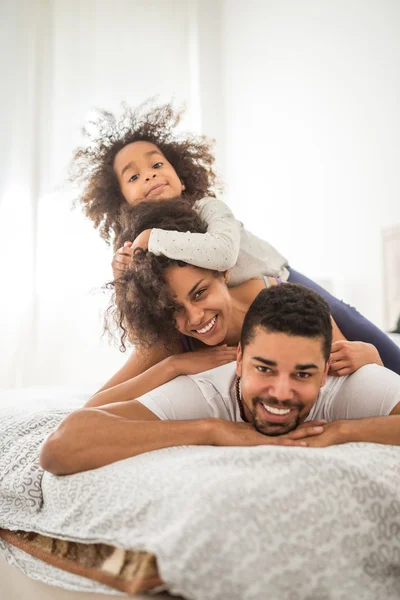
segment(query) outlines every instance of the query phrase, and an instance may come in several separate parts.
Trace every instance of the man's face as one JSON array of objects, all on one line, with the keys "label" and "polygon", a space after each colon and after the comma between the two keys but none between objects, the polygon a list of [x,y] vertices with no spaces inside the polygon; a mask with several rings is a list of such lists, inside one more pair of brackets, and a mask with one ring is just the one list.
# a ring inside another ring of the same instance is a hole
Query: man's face
[{"label": "man's face", "polygon": [[241,378],[242,398],[246,417],[260,433],[267,435],[282,435],[291,431],[304,421],[318,397],[320,389],[325,383],[330,362],[325,363],[322,338],[308,338],[297,336],[290,336],[284,333],[270,332],[259,326],[254,332],[253,339],[245,346],[243,353],[239,345],[237,364],[237,373]]}]

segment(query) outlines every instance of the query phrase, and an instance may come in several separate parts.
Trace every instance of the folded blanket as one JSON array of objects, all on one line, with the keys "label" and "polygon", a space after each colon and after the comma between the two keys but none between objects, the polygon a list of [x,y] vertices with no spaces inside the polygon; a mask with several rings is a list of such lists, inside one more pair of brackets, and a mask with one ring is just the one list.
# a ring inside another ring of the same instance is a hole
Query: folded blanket
[{"label": "folded blanket", "polygon": [[350,444],[322,449],[273,447],[236,448],[192,447],[170,448],[127,459],[102,468],[66,477],[56,477],[41,471],[38,461],[40,443],[63,417],[62,410],[0,412],[0,527],[10,530],[34,531],[46,536],[88,544],[104,544],[124,550],[148,552],[156,556],[160,576],[170,591],[190,599],[213,600],[258,600],[265,597],[298,600],[339,600],[351,598],[397,600],[400,596],[400,448],[370,444]]}]

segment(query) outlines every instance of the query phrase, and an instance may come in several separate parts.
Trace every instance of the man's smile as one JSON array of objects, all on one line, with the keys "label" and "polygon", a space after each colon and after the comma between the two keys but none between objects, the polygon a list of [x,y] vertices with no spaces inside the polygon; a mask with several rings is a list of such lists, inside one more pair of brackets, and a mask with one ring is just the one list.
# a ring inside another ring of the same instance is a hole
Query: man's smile
[{"label": "man's smile", "polygon": [[298,413],[298,408],[286,408],[284,407],[280,408],[268,404],[267,401],[258,401],[255,405],[255,409],[259,418],[263,421],[280,424],[286,423],[293,419],[297,411]]}]

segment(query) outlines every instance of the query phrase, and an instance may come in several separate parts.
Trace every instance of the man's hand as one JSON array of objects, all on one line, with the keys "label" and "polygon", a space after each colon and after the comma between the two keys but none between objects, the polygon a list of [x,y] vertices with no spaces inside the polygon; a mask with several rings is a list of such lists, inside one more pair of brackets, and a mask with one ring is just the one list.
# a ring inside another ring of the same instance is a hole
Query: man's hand
[{"label": "man's hand", "polygon": [[357,370],[361,367],[367,364],[377,364],[383,366],[383,364],[376,348],[371,344],[363,342],[353,342],[346,340],[340,340],[332,344],[331,355],[331,362],[329,374],[339,376],[349,375]]},{"label": "man's hand", "polygon": [[132,242],[128,241],[125,242],[123,247],[119,248],[114,255],[112,263],[112,267],[114,279],[117,279],[123,275],[128,268],[132,258],[133,254]]},{"label": "man's hand", "polygon": [[293,431],[288,434],[279,436],[268,436],[260,433],[249,423],[243,423],[231,422],[218,419],[210,419],[211,435],[211,444],[218,446],[252,446],[271,445],[294,446],[308,446],[310,441],[315,436],[319,436],[323,433],[324,429],[321,425],[325,421],[316,421],[305,423]]},{"label": "man's hand", "polygon": [[142,248],[143,250],[147,250],[148,248],[149,239],[152,231],[152,229],[148,229],[143,231],[135,238],[132,248],[134,252],[137,248]]},{"label": "man's hand", "polygon": [[352,441],[348,435],[349,427],[349,423],[351,426],[351,421],[342,420],[338,420],[325,424],[323,427],[323,432],[319,435],[310,437],[304,440],[307,444],[308,447],[324,447],[346,443]]}]

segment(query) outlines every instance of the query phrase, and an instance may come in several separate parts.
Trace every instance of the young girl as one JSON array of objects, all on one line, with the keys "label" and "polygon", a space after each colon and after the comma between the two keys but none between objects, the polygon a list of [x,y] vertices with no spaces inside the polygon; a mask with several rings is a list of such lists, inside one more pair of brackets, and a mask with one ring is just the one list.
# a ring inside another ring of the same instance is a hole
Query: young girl
[{"label": "young girl", "polygon": [[[380,330],[351,307],[340,301],[316,284],[290,267],[284,257],[268,243],[247,232],[225,204],[214,196],[215,179],[211,142],[202,137],[183,135],[175,131],[181,117],[169,104],[161,107],[141,106],[135,111],[128,111],[119,123],[110,113],[103,113],[96,124],[98,133],[94,135],[86,131],[90,144],[84,148],[78,148],[74,157],[72,177],[85,184],[81,200],[87,213],[106,241],[116,240],[121,233],[120,215],[122,207],[148,201],[182,197],[188,200],[208,227],[207,232],[195,234],[149,229],[141,233],[137,239],[128,241],[114,256],[113,267],[115,277],[120,276],[128,266],[135,247],[148,248],[153,254],[160,254],[201,267],[219,271],[231,270],[230,284],[235,286],[254,277],[268,274],[293,283],[300,283],[317,291],[328,301],[333,318],[346,340],[367,342],[376,347],[385,366],[400,374],[400,349]],[[339,375],[347,374],[359,367],[359,346],[352,346],[339,340],[332,348],[332,371]],[[123,376],[130,375],[129,369]]]}]

